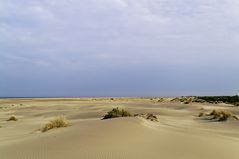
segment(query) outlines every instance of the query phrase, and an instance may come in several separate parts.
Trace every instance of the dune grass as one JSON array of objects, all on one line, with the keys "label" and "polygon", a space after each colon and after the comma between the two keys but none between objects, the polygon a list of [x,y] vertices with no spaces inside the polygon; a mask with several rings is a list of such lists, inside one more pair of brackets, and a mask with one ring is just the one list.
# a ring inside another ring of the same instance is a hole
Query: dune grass
[{"label": "dune grass", "polygon": [[228,119],[232,119],[239,120],[237,116],[232,114],[231,112],[223,110],[212,110],[208,115],[208,116],[212,116],[211,120],[223,121],[227,121]]},{"label": "dune grass", "polygon": [[220,122],[230,120],[228,119],[239,120],[239,118],[235,115],[230,112],[231,111],[221,110],[212,110],[212,111],[208,113],[200,112],[198,115],[198,117],[206,117],[207,120],[211,120]]},{"label": "dune grass", "polygon": [[117,106],[117,108],[113,108],[111,111],[107,112],[107,114],[103,117],[103,121],[105,119],[115,118],[122,117],[128,117],[132,116],[130,113],[123,109],[119,109]]},{"label": "dune grass", "polygon": [[15,115],[13,115],[9,117],[10,118],[6,120],[8,121],[17,121],[18,120]]},{"label": "dune grass", "polygon": [[69,124],[65,118],[61,116],[60,117],[56,117],[53,119],[49,121],[42,127],[41,131],[44,132],[48,131],[49,130],[57,128],[68,127],[69,125]]}]

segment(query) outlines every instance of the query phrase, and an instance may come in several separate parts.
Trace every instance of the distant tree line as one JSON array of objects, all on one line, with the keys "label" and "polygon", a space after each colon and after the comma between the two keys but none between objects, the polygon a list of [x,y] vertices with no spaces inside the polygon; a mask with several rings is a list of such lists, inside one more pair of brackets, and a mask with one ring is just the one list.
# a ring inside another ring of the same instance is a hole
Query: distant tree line
[{"label": "distant tree line", "polygon": [[200,96],[202,97],[198,96],[197,98],[205,101],[211,103],[224,102],[222,103],[232,104],[238,106],[239,106],[239,96],[237,95],[233,96]]}]

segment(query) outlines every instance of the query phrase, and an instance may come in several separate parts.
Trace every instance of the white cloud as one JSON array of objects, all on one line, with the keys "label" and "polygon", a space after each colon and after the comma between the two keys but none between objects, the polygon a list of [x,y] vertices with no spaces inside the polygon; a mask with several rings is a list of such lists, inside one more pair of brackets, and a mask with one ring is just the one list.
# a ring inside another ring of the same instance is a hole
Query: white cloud
[{"label": "white cloud", "polygon": [[[80,57],[88,57],[95,60],[105,56],[108,61],[117,57],[122,61],[127,60],[143,61],[147,56],[150,62],[158,61],[169,63],[168,60],[177,63],[187,62],[184,57],[191,56],[192,58],[190,64],[193,62],[198,65],[197,55],[200,51],[201,56],[215,57],[216,54],[229,54],[235,59],[238,46],[239,22],[238,18],[239,14],[238,3],[236,0],[229,1],[225,0],[219,1],[193,0],[129,0],[66,0],[59,1],[53,0],[40,0],[25,1],[10,0],[0,2],[0,36],[1,48],[4,52],[0,50],[2,54],[23,54],[36,60],[40,57],[48,57],[53,58],[60,63],[63,61],[70,61],[73,55],[80,60],[85,60]],[[170,59],[176,55],[179,57],[175,59]],[[230,52],[226,51],[230,48]]]},{"label": "white cloud", "polygon": [[[137,91],[147,95],[153,92],[165,91],[171,93],[187,91],[188,86],[196,92],[229,92],[239,89],[238,81],[239,76],[234,74],[239,68],[238,62],[239,56],[238,52],[239,40],[239,2],[234,0],[126,0],[18,0],[1,0],[0,5],[0,68],[1,76],[0,80],[2,95],[22,94],[28,88],[34,88],[38,90],[27,94],[34,95],[38,91],[46,94],[55,95],[51,90],[58,90],[68,95],[73,92],[89,92],[90,95],[101,94],[105,88],[109,88],[106,92],[117,92],[116,89],[123,90],[121,94],[128,95],[130,91],[132,95],[137,95]],[[73,88],[61,90],[62,86]],[[52,86],[49,90],[44,85]],[[35,83],[41,83],[40,87]],[[228,85],[224,86],[225,80]],[[21,84],[25,82],[25,86]]]}]

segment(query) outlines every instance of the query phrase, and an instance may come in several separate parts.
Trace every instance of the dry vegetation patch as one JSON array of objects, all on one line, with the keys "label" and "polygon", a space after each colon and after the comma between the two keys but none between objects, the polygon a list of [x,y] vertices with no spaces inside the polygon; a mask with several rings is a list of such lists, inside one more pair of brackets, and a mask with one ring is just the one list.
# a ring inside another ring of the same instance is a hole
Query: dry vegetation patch
[{"label": "dry vegetation patch", "polygon": [[12,115],[12,117],[11,115],[7,121],[17,121],[18,120],[15,115]]},{"label": "dry vegetation patch", "polygon": [[152,121],[158,121],[158,119],[156,115],[149,113],[151,114],[147,114],[146,117],[146,119]]},{"label": "dry vegetation patch", "polygon": [[151,113],[147,113],[149,114],[136,114],[133,116],[137,117],[141,117],[151,121],[158,122],[158,117],[155,115]]},{"label": "dry vegetation patch", "polygon": [[53,119],[49,121],[42,127],[41,131],[44,132],[45,132],[52,129],[57,128],[65,127],[69,126],[69,124],[65,118],[60,116],[61,117],[56,117]]},{"label": "dry vegetation patch", "polygon": [[235,115],[228,111],[222,110],[213,110],[208,114],[202,113],[204,112],[199,113],[198,117],[208,116],[211,117],[207,119],[211,120],[222,121],[227,121],[229,119],[239,120],[239,118]]}]

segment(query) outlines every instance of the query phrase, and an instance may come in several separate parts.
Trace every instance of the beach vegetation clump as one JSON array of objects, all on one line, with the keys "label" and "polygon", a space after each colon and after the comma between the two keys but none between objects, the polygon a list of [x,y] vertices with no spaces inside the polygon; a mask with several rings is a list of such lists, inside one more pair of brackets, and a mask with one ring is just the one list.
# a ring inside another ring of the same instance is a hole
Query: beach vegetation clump
[{"label": "beach vegetation clump", "polygon": [[141,117],[148,120],[155,122],[158,122],[158,118],[155,114],[149,113],[145,114],[136,114],[133,116],[137,117]]},{"label": "beach vegetation clump", "polygon": [[69,124],[65,118],[60,116],[61,117],[56,117],[53,119],[49,121],[42,127],[41,131],[44,132],[45,132],[52,129],[57,128],[68,127],[69,125]]},{"label": "beach vegetation clump", "polygon": [[231,118],[232,119],[238,120],[238,117],[232,114],[231,112],[222,110],[218,111],[220,110],[213,110],[212,112],[207,115],[212,116],[211,120],[212,119],[214,119],[218,121],[226,121]]},{"label": "beach vegetation clump", "polygon": [[102,118],[105,119],[115,118],[122,117],[128,117],[132,116],[129,112],[123,109],[119,109],[117,106],[117,108],[113,108],[111,111],[107,112],[107,114]]},{"label": "beach vegetation clump", "polygon": [[18,120],[15,115],[11,115],[8,119],[7,121],[17,121]]},{"label": "beach vegetation clump", "polygon": [[146,115],[146,119],[152,121],[158,121],[158,119],[156,115],[150,113]]}]

